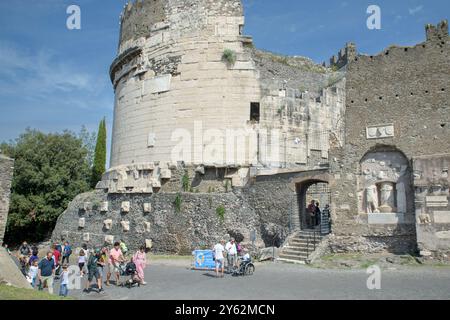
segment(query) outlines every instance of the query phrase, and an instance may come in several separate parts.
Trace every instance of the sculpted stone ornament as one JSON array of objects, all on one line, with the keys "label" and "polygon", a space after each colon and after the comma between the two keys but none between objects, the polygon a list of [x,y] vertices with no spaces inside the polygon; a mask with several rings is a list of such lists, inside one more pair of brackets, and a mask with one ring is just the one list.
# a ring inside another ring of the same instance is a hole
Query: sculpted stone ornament
[{"label": "sculpted stone ornament", "polygon": [[78,227],[81,228],[85,228],[85,222],[86,222],[85,218],[79,218]]},{"label": "sculpted stone ornament", "polygon": [[113,222],[112,219],[106,219],[108,220],[104,220],[104,227],[106,230],[110,230],[112,227]]},{"label": "sculpted stone ornament", "polygon": [[123,232],[127,232],[130,231],[130,222],[128,221],[121,221],[122,228]]},{"label": "sculpted stone ornament", "polygon": [[380,208],[379,208],[382,213],[391,213],[394,211],[395,207],[395,199],[393,189],[394,191],[393,183],[389,182],[385,182],[381,184],[380,193],[380,199],[381,203]]},{"label": "sculpted stone ornament", "polygon": [[431,224],[431,218],[429,214],[421,214],[419,217],[419,223],[422,224]]},{"label": "sculpted stone ornament", "polygon": [[105,238],[105,243],[109,245],[112,245],[114,242],[114,236],[112,235],[106,235]]},{"label": "sculpted stone ornament", "polygon": [[369,213],[379,213],[378,206],[378,194],[376,185],[372,185],[368,187],[367,187],[365,191],[366,197],[366,206],[367,204],[366,212]]},{"label": "sculpted stone ornament", "polygon": [[133,172],[133,176],[135,180],[138,180],[140,175],[138,170],[135,168],[134,168]]},{"label": "sculpted stone ornament", "polygon": [[394,125],[390,124],[387,125],[373,126],[371,126],[366,128],[367,139],[376,139],[389,138],[394,137]]},{"label": "sculpted stone ornament", "polygon": [[102,212],[108,212],[108,202],[106,201],[102,203],[100,210]]},{"label": "sculpted stone ornament", "polygon": [[152,210],[151,203],[144,203],[143,207],[144,206],[143,210],[144,208],[144,213],[151,213],[151,208]]},{"label": "sculpted stone ornament", "polygon": [[126,201],[124,202],[122,202],[121,207],[121,212],[124,213],[129,213],[130,211],[130,202]]}]

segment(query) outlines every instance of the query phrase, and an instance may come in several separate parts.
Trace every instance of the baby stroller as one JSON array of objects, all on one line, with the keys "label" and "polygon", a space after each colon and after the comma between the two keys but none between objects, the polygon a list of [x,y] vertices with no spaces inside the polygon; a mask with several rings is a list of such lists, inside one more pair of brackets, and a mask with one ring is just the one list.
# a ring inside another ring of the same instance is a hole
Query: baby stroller
[{"label": "baby stroller", "polygon": [[124,263],[120,264],[121,274],[123,276],[129,276],[130,278],[121,284],[122,287],[126,287],[130,289],[136,285],[140,287],[142,281],[141,280],[138,275],[136,265],[132,262],[130,262],[126,264]]},{"label": "baby stroller", "polygon": [[232,276],[240,276],[253,275],[255,268],[254,264],[252,262],[251,258],[249,259],[243,259],[241,256],[239,259],[239,267],[236,267],[234,268]]}]

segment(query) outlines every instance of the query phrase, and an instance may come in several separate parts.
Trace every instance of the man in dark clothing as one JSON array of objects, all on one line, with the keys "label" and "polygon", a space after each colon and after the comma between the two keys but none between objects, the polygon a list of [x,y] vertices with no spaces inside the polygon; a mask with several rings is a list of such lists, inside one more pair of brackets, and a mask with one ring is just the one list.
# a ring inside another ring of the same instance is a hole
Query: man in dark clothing
[{"label": "man in dark clothing", "polygon": [[319,226],[321,222],[321,213],[320,206],[319,202],[316,202],[315,213],[316,226]]},{"label": "man in dark clothing", "polygon": [[38,250],[34,249],[33,248],[32,254],[29,260],[29,263],[27,263],[31,266],[33,263],[35,261],[39,259],[38,256]]},{"label": "man in dark clothing", "polygon": [[26,257],[28,257],[30,256],[32,251],[30,246],[28,245],[26,241],[24,241],[22,245],[19,248],[19,250],[20,254]]},{"label": "man in dark clothing", "polygon": [[45,285],[48,287],[48,292],[53,295],[53,281],[55,270],[55,266],[53,258],[53,254],[50,250],[44,259],[41,260],[38,266],[38,278],[40,282],[40,287],[43,289]]},{"label": "man in dark clothing", "polygon": [[315,224],[315,217],[316,209],[315,200],[312,200],[309,206],[307,212],[308,210],[309,221],[308,225],[312,228],[314,228]]},{"label": "man in dark clothing", "polygon": [[70,264],[69,260],[71,253],[72,255],[72,251],[71,247],[67,241],[66,241],[64,245],[64,247],[62,255],[62,263],[63,265],[66,260],[67,264]]}]

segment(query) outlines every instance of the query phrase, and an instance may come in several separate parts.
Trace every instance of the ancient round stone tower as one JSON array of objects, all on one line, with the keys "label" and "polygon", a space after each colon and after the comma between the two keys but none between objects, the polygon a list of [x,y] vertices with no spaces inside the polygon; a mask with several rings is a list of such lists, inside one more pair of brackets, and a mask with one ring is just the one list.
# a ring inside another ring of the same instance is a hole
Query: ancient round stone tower
[{"label": "ancient round stone tower", "polygon": [[[241,0],[140,0],[125,7],[121,17],[121,30],[118,56],[111,65],[110,72],[115,91],[115,104],[111,159],[111,168],[159,162],[174,163],[181,161],[188,165],[208,164],[213,165],[225,163],[225,154],[212,149],[222,150],[223,139],[211,137],[212,141],[203,141],[216,134],[204,134],[210,130],[244,129],[249,121],[251,103],[260,101],[260,93],[257,75],[250,56],[245,53],[244,46],[252,40],[241,35],[244,22]],[[246,157],[227,159],[234,164],[243,165],[248,164],[251,158],[247,152]],[[203,148],[206,144],[210,146],[210,150]]]}]

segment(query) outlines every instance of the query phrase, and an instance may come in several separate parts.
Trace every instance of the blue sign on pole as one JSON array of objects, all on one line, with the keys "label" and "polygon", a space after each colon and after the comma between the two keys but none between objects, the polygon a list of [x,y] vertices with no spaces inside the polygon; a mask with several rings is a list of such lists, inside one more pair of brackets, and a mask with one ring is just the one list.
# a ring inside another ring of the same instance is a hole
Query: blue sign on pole
[{"label": "blue sign on pole", "polygon": [[211,250],[198,250],[194,251],[194,259],[195,257],[194,269],[207,270],[214,270],[215,268],[215,262],[213,259],[213,251]]}]

